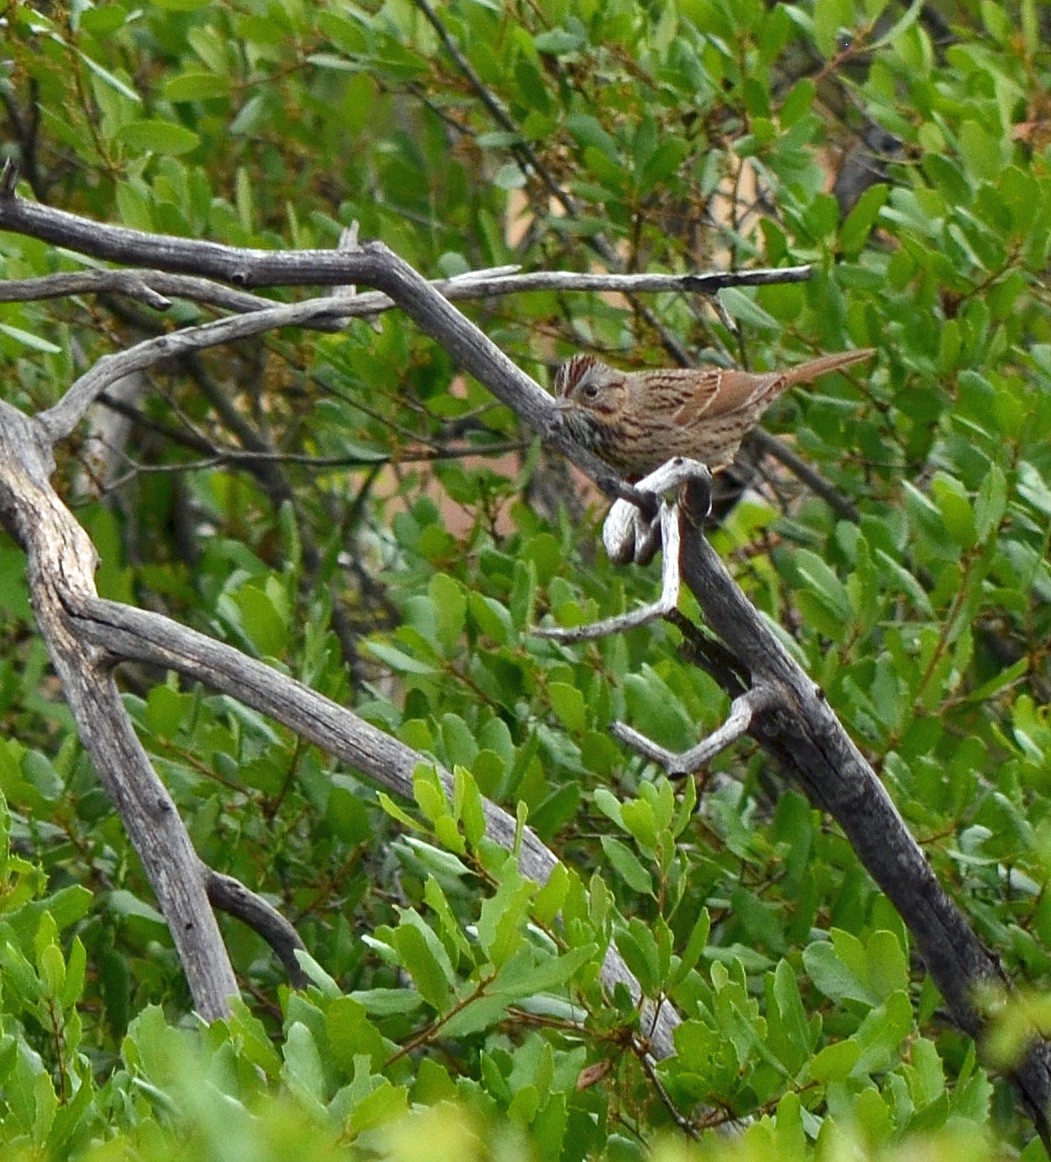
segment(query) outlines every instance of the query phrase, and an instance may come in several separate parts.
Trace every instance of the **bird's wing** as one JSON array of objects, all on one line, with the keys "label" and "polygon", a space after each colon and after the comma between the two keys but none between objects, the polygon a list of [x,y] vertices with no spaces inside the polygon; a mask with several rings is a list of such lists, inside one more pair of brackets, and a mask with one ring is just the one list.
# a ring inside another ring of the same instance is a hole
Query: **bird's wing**
[{"label": "bird's wing", "polygon": [[691,391],[683,390],[682,402],[674,414],[676,423],[693,424],[702,419],[712,419],[755,406],[776,394],[785,378],[779,371],[758,375],[736,369],[712,369],[699,374],[693,372],[695,388]]}]

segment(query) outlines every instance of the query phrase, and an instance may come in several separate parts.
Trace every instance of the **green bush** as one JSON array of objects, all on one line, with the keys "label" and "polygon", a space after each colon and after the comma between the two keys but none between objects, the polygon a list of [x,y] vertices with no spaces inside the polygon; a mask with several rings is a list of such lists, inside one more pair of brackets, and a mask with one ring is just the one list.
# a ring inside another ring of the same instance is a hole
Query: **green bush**
[{"label": "green bush", "polygon": [[[600,514],[516,418],[397,313],[329,335],[293,330],[152,373],[127,454],[99,481],[90,443],[69,441],[55,480],[100,550],[99,592],[163,611],[283,669],[457,772],[453,802],[421,766],[415,804],[394,804],[331,758],[226,698],[129,666],[121,674],[128,709],[204,860],[272,898],[306,941],[311,988],[294,993],[261,937],[230,920],[222,926],[245,996],[230,1021],[198,1024],[162,916],[75,734],[34,629],[18,549],[1,545],[0,785],[8,805],[0,897],[0,1140],[13,1157],[81,1158],[486,1157],[954,1157],[1040,1156],[1011,1092],[945,1018],[901,923],[845,842],[748,743],[718,757],[705,784],[671,783],[609,738],[617,718],[678,749],[721,723],[728,703],[716,683],[681,657],[679,630],[662,624],[572,649],[530,635],[542,615],[570,624],[651,599],[658,569],[613,569],[595,549]],[[724,293],[719,312],[696,297],[538,293],[463,304],[487,334],[542,383],[558,360],[584,348],[631,367],[672,362],[674,349],[763,368],[848,346],[876,346],[876,364],[789,395],[765,419],[830,486],[821,499],[774,462],[710,536],[750,598],[776,625],[876,769],[938,872],[1013,976],[1040,992],[1051,968],[1048,875],[1051,642],[1051,327],[1046,277],[1051,239],[1047,11],[1036,3],[883,4],[880,0],[476,3],[187,3],[9,7],[2,73],[4,150],[19,158],[26,196],[110,223],[251,247],[333,247],[351,219],[432,278],[488,267],[673,271],[812,263],[809,282]],[[29,413],[44,409],[95,359],[167,327],[166,316],[118,298],[0,303],[4,399]],[[480,794],[521,813],[563,861],[541,889],[480,835]],[[673,1059],[652,1062],[630,997],[597,984],[611,940],[652,999],[668,997],[683,1015]],[[0,258],[7,280],[85,267],[71,253],[5,233]],[[880,128],[877,182],[837,202],[829,175]],[[179,301],[169,320],[200,322],[206,309]]]}]

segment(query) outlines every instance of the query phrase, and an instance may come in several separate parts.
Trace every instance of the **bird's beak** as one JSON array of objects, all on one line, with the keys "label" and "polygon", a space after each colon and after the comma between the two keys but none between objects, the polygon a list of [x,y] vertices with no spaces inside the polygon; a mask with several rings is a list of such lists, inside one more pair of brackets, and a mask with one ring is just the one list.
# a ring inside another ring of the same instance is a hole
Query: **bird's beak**
[{"label": "bird's beak", "polygon": [[555,410],[560,413],[566,412],[571,409],[572,405],[571,401],[565,397],[555,397],[553,401]]}]

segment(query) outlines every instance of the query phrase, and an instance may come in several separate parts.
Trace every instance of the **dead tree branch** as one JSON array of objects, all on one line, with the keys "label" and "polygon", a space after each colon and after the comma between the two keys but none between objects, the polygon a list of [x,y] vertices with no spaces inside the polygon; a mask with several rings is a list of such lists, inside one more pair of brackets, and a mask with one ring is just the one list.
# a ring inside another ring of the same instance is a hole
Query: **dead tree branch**
[{"label": "dead tree branch", "polygon": [[209,900],[217,908],[241,920],[264,938],[278,956],[292,984],[301,989],[310,982],[294,953],[307,948],[293,926],[279,911],[260,895],[252,891],[234,877],[222,874],[208,867],[206,877],[206,889]]},{"label": "dead tree branch", "polygon": [[199,1013],[208,1020],[225,1015],[238,986],[206,894],[207,871],[194,850],[174,804],[135,733],[113,677],[111,656],[86,639],[71,619],[70,608],[95,598],[94,575],[97,560],[93,545],[51,487],[49,478],[55,467],[50,444],[41,425],[0,400],[0,520],[27,553],[29,585],[36,617],[86,750],[107,793],[119,813],[166,917]]},{"label": "dead tree branch", "polygon": [[[821,696],[754,612],[699,532],[685,529],[680,567],[710,626],[733,656],[735,671],[750,674],[754,693],[743,695],[720,743],[746,729],[783,762],[814,802],[837,818],[868,870],[901,912],[956,1021],[971,1035],[980,1036],[984,1022],[975,1004],[974,989],[986,981],[1004,983],[1003,969],[938,882],[879,781]],[[298,253],[250,251],[108,227],[20,201],[9,192],[0,199],[0,224],[103,258],[224,280],[239,287],[285,284],[368,285],[383,293],[544,437],[601,480],[607,491],[641,502],[645,499],[576,447],[557,419],[547,394],[484,336],[444,296],[381,243],[373,242],[347,251]],[[156,615],[100,601],[83,579],[90,574],[87,557],[77,567],[73,589],[63,588],[64,573],[54,564],[56,581],[37,598],[42,620],[76,619],[78,644],[96,651],[86,664],[79,654],[65,655],[55,632],[48,638],[57,664],[76,700],[79,671],[97,676],[121,658],[154,662],[229,693],[277,718],[382,784],[404,795],[421,756],[345,711],[235,651],[166,621],[161,632]],[[181,351],[228,342],[275,327],[347,316],[347,306],[366,296],[336,297],[265,308],[152,340],[98,363],[32,431],[24,417],[8,421],[12,432],[24,424],[16,444],[34,443],[40,463],[34,486],[34,513],[40,506],[47,444],[70,432],[107,382]],[[1051,1097],[1051,1053],[1039,1041],[1014,1077],[1043,1136]],[[34,581],[39,585],[40,561],[54,562],[54,552],[32,540],[26,508],[5,504],[5,519],[30,551]],[[523,870],[543,881],[555,858],[530,835],[523,846]],[[514,820],[491,804],[486,817],[491,836],[507,846],[514,841]],[[109,754],[85,725],[85,740],[100,763],[135,763],[128,756]],[[191,850],[184,860],[199,893],[208,891],[208,880]],[[667,1008],[662,1014],[665,1052],[676,1019]],[[84,700],[80,707],[83,720],[99,713],[99,705]],[[16,479],[6,485],[5,503],[25,485]],[[112,793],[123,811],[123,787]]]},{"label": "dead tree branch", "polygon": [[[207,1018],[224,1014],[236,985],[208,900],[252,924],[290,965],[299,939],[263,899],[201,864],[165,788],[159,783],[120,703],[111,670],[122,661],[151,662],[223,691],[272,716],[399,795],[411,795],[413,770],[426,758],[303,686],[234,650],[155,614],[98,599],[92,580],[95,558],[93,547],[50,486],[52,444],[70,434],[102,391],[114,381],[172,356],[261,333],[272,328],[347,316],[347,305],[365,296],[337,295],[296,304],[268,306],[149,340],[97,362],[53,408],[32,419],[0,404],[0,518],[29,554],[31,583],[39,618],[82,735],[109,794],[127,824],[149,874],[186,966],[197,1009]],[[517,367],[435,289],[379,242],[337,253],[286,255],[248,251],[106,227],[15,199],[9,179],[0,183],[0,224],[101,257],[121,257],[170,272],[224,278],[240,286],[273,284],[273,279],[341,286],[361,283],[379,288],[545,437],[565,449],[610,490],[647,505],[650,498],[622,485],[603,465],[574,446],[556,418],[548,395]],[[602,970],[607,985],[624,982],[639,1003],[652,1053],[659,1058],[673,1052],[672,1034],[679,1019],[672,1006],[643,999],[638,983],[612,947]],[[508,849],[518,844],[524,873],[544,883],[556,859],[531,831],[521,832],[512,816],[487,802],[487,835]],[[452,777],[439,772],[449,789]]]},{"label": "dead tree branch", "polygon": [[[542,291],[613,293],[696,293],[711,296],[728,287],[755,286],[805,281],[810,275],[810,265],[792,267],[684,274],[613,274],[546,271],[520,273],[513,267],[487,271],[473,271],[458,277],[430,281],[430,285],[447,299],[457,301]],[[175,297],[200,302],[238,313],[274,307],[275,301],[231,288],[213,280],[155,270],[116,269],[61,273],[0,284],[0,301],[32,301],[86,294],[118,294],[142,300],[147,306],[166,311]],[[373,316],[396,307],[392,298],[376,291],[335,299],[316,325],[348,318]],[[295,252],[337,254],[341,251]],[[299,281],[280,285],[302,285]]]},{"label": "dead tree branch", "polygon": [[[405,799],[413,796],[413,773],[420,764],[434,765],[428,758],[306,686],[227,645],[160,615],[92,596],[79,602],[74,615],[79,634],[114,661],[134,661],[162,667],[231,697],[272,718],[364,774],[371,781]],[[557,864],[556,856],[526,827],[519,837],[516,819],[487,799],[484,803],[487,836],[510,850],[519,841],[521,871],[536,882],[544,884]],[[644,1005],[644,1016],[657,1057],[672,1052],[672,1032],[680,1020],[671,1005]],[[642,1000],[638,984],[612,947],[603,966],[606,984],[626,983],[636,1000]],[[436,768],[447,794],[453,795],[452,773]]]},{"label": "dead tree branch", "polygon": [[[944,889],[875,772],[845,730],[819,688],[805,674],[756,611],[697,527],[699,513],[684,513],[681,562],[682,577],[698,601],[708,627],[720,638],[742,672],[751,674],[752,691],[763,691],[762,704],[750,707],[748,732],[771,753],[817,808],[829,813],[843,830],[863,865],[902,916],[931,976],[959,1027],[980,1042],[986,1024],[978,1002],[983,986],[1011,987],[997,956],[982,943],[966,915]],[[1011,1077],[1046,1147],[1051,1147],[1051,1044],[1034,1034],[1031,1050]]]}]

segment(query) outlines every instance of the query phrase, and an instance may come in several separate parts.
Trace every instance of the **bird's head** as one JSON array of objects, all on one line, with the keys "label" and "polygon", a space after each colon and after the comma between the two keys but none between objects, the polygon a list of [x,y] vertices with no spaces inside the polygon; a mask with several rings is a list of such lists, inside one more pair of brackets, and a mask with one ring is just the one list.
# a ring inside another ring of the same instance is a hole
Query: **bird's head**
[{"label": "bird's head", "polygon": [[577,355],[560,366],[556,372],[554,387],[557,410],[567,415],[584,411],[601,420],[610,420],[622,411],[625,403],[627,388],[624,374],[589,355]]}]

